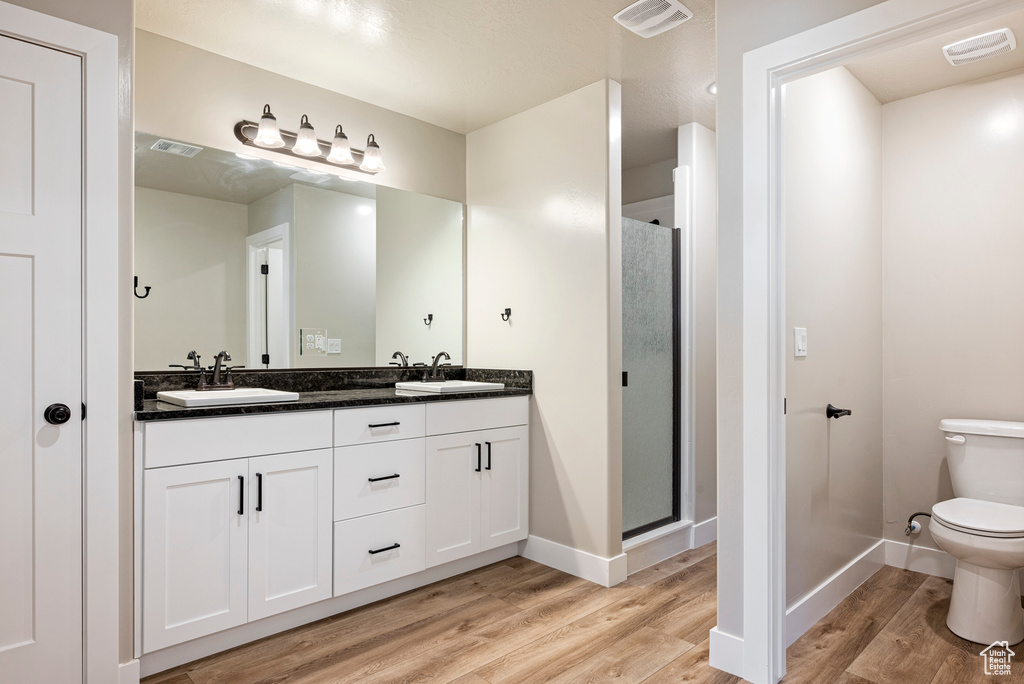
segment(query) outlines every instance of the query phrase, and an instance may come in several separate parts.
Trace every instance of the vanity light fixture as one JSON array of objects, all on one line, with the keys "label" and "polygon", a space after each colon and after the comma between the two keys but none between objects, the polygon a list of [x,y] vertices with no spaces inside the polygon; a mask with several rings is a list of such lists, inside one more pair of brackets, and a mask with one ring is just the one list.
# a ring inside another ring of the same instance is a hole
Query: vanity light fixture
[{"label": "vanity light fixture", "polygon": [[327,160],[335,164],[344,165],[354,165],[355,161],[351,150],[351,146],[348,137],[344,134],[342,126],[340,124],[336,126],[335,135],[331,147],[331,151]]},{"label": "vanity light fixture", "polygon": [[280,133],[280,130],[276,118],[271,112],[269,104],[265,105],[256,136],[253,140],[253,144],[257,146],[272,149],[285,147],[285,143]]},{"label": "vanity light fixture", "polygon": [[384,170],[384,166],[380,149],[378,145],[375,141],[374,134],[369,134],[366,149],[364,153],[363,160],[359,166],[360,170],[370,173],[376,173]]},{"label": "vanity light fixture", "polygon": [[310,124],[307,116],[303,115],[300,122],[300,126],[296,141],[292,148],[293,153],[306,157],[320,157],[322,154],[313,126]]},{"label": "vanity light fixture", "polygon": [[[372,134],[368,137],[366,151],[353,149],[341,126],[336,126],[334,139],[331,144],[318,140],[312,125],[306,115],[302,116],[298,133],[280,129],[268,103],[264,108],[259,124],[246,120],[239,121],[234,128],[236,138],[244,145],[263,148],[288,156],[315,160],[319,163],[373,175],[385,169],[380,148]],[[324,158],[324,150],[330,148],[330,153]],[[356,180],[343,177],[338,176],[344,180]]]}]

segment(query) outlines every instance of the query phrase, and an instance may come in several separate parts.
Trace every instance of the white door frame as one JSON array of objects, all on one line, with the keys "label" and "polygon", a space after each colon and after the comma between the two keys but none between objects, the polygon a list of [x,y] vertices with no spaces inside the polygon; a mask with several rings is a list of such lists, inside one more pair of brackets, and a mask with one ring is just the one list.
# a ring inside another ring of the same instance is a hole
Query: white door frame
[{"label": "white door frame", "polygon": [[785,83],[838,66],[864,54],[882,51],[1024,7],[1024,0],[890,0],[743,55],[743,220],[742,235],[743,313],[742,357],[743,455],[743,517],[742,558],[743,634],[741,642],[717,648],[713,638],[711,660],[714,665],[758,684],[777,682],[785,672],[785,425],[783,415],[785,388],[785,279],[783,215],[782,134],[782,88]]},{"label": "white door frame", "polygon": [[259,368],[262,364],[255,363],[260,354],[255,351],[262,348],[262,344],[257,343],[258,329],[255,324],[260,312],[256,310],[258,303],[253,297],[253,279],[256,275],[254,257],[256,248],[277,241],[282,241],[283,263],[282,278],[284,293],[283,315],[286,325],[284,344],[285,365],[278,367],[285,368],[293,366],[292,351],[292,335],[296,333],[295,322],[295,289],[291,233],[290,224],[286,222],[246,237],[246,295],[247,365],[251,368]]},{"label": "white door frame", "polygon": [[117,682],[119,661],[118,506],[119,423],[118,400],[119,319],[118,314],[119,229],[118,212],[118,38],[112,35],[0,1],[0,34],[79,55],[83,65],[83,346],[83,400],[89,411],[83,426],[83,595],[84,682],[91,684]]}]

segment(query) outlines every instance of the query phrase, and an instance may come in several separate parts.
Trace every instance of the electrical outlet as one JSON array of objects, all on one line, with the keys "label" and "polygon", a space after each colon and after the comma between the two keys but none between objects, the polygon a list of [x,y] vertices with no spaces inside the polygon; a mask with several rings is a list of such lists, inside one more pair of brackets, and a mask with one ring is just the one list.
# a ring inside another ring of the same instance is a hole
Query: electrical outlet
[{"label": "electrical outlet", "polygon": [[322,328],[304,327],[299,329],[300,337],[300,345],[299,350],[300,356],[321,356],[327,354],[327,330]]}]

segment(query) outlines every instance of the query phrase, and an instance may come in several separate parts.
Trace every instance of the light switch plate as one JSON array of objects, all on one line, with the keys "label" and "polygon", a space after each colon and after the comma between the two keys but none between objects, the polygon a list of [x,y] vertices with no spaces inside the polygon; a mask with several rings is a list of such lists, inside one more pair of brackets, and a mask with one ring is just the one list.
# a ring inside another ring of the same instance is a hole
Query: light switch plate
[{"label": "light switch plate", "polygon": [[341,354],[341,339],[327,339],[327,354]]},{"label": "light switch plate", "polygon": [[807,328],[794,327],[794,357],[807,357]]}]

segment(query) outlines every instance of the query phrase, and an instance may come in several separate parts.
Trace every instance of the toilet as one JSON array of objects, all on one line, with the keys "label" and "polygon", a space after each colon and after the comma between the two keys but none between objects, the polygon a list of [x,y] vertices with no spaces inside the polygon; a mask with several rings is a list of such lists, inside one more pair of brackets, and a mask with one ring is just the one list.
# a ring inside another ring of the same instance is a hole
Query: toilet
[{"label": "toilet", "polygon": [[1024,611],[1021,606],[1018,570],[1024,567],[1024,423],[981,420],[943,419],[938,427],[945,433],[949,469],[955,498],[935,504],[932,509],[930,531],[937,545],[957,559],[950,607],[946,623],[950,630],[966,640],[987,645],[1000,640],[1015,644],[1024,640]]}]

